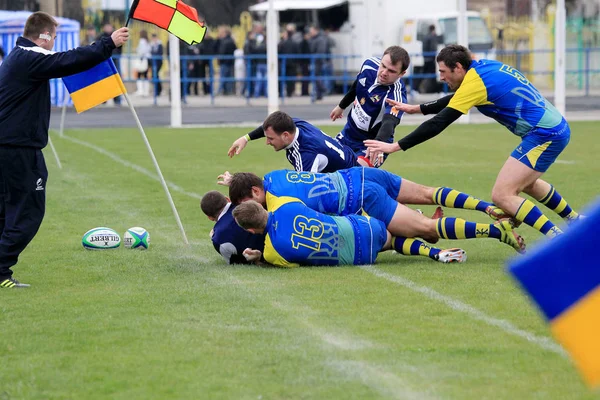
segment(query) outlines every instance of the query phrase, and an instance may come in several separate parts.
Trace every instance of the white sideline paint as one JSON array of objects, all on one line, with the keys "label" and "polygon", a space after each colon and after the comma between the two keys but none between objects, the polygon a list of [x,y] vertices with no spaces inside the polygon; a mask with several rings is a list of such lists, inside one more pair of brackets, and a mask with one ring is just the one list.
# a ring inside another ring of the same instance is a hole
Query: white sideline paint
[{"label": "white sideline paint", "polygon": [[558,164],[564,164],[571,165],[576,164],[576,161],[568,160],[556,160],[555,163]]},{"label": "white sideline paint", "polygon": [[476,320],[482,321],[488,325],[499,328],[509,334],[520,337],[544,349],[565,357],[568,355],[563,348],[555,343],[549,338],[539,336],[516,327],[508,321],[491,317],[479,310],[467,304],[440,293],[426,286],[422,286],[416,283],[402,277],[384,272],[370,265],[366,266],[361,266],[360,268],[376,276],[397,284],[424,295],[430,299],[440,302],[452,309],[466,314]]},{"label": "white sideline paint", "polygon": [[[132,163],[119,157],[119,156],[91,143],[71,137],[67,135],[63,135],[61,138],[91,149],[104,155],[123,165],[143,174],[152,179],[157,181],[161,181],[158,176],[150,171],[138,165]],[[202,196],[196,193],[188,192],[181,187],[171,182],[166,181],[167,185],[173,190],[175,191],[196,199],[202,199]]]}]

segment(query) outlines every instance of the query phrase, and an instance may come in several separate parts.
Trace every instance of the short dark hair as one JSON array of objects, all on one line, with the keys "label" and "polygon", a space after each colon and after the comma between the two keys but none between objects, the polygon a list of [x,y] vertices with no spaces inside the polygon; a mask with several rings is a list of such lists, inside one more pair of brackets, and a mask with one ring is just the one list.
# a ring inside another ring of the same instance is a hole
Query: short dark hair
[{"label": "short dark hair", "polygon": [[457,63],[462,65],[466,72],[470,65],[472,61],[471,54],[467,48],[463,46],[456,44],[451,44],[444,47],[440,52],[436,58],[436,62],[443,62],[451,70],[449,71],[454,71]]},{"label": "short dark hair", "polygon": [[52,32],[54,28],[58,27],[59,24],[50,14],[40,11],[35,12],[28,17],[25,24],[23,36],[29,39],[33,39],[35,40],[39,38],[39,35],[48,32]]},{"label": "short dark hair", "polygon": [[216,219],[219,215],[228,202],[226,197],[221,193],[215,190],[206,193],[202,198],[200,206],[203,212],[206,216],[211,217]]},{"label": "short dark hair", "polygon": [[229,196],[233,204],[238,204],[245,198],[252,198],[252,187],[257,187],[260,189],[264,189],[263,180],[255,174],[251,173],[240,172],[233,174],[230,184],[229,189]]},{"label": "short dark hair", "polygon": [[250,200],[237,205],[233,211],[233,216],[239,226],[245,229],[264,229],[268,218],[264,215],[268,213],[257,201]]},{"label": "short dark hair", "polygon": [[265,132],[268,128],[272,128],[276,134],[280,135],[287,131],[291,133],[295,132],[296,127],[293,120],[291,116],[281,111],[275,111],[268,116],[263,123],[262,127]]},{"label": "short dark hair", "polygon": [[430,33],[431,32],[434,32],[436,28],[435,25],[431,24],[433,25],[430,25],[428,29]]},{"label": "short dark hair", "polygon": [[405,72],[410,64],[410,57],[407,51],[403,48],[399,46],[390,46],[384,51],[383,55],[389,54],[392,64],[396,65],[399,61],[401,64],[401,72]]}]

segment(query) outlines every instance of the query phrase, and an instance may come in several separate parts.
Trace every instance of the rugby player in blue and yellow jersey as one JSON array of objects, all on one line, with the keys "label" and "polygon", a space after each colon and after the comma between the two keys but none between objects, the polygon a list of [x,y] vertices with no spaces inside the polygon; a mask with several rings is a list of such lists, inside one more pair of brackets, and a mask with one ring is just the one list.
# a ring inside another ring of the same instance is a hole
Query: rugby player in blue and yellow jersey
[{"label": "rugby player in blue and yellow jersey", "polygon": [[406,150],[434,137],[474,106],[483,114],[494,119],[520,138],[521,142],[511,154],[500,171],[492,191],[492,201],[514,218],[516,224],[523,222],[547,236],[555,236],[563,232],[551,222],[532,201],[519,196],[522,191],[544,204],[569,222],[580,217],[550,184],[540,178],[570,141],[570,129],[566,120],[550,102],[517,70],[498,61],[490,60],[473,61],[467,48],[459,45],[449,45],[440,51],[437,58],[441,78],[455,93],[433,102],[420,105],[407,105],[392,101],[393,106],[403,112],[412,113],[420,112],[424,114],[437,113],[434,117],[420,125],[417,129],[396,143],[390,144],[373,141],[365,141],[366,146],[376,151],[382,151],[389,154],[401,150]]},{"label": "rugby player in blue and yellow jersey", "polygon": [[330,118],[334,121],[342,117],[344,109],[353,104],[344,127],[337,137],[341,143],[351,148],[361,160],[366,162],[373,166],[379,167],[384,161],[384,153],[378,152],[367,155],[367,149],[362,141],[372,139],[388,143],[393,142],[394,132],[403,114],[386,102],[386,100],[393,100],[406,103],[406,89],[400,78],[404,75],[410,63],[410,58],[406,50],[398,46],[388,47],[381,58],[373,57],[365,60],[356,78],[351,87],[339,104],[330,112]]},{"label": "rugby player in blue and yellow jersey", "polygon": [[[337,215],[351,215],[364,213],[383,222],[393,236],[420,237],[435,244],[439,238],[450,239],[493,238],[509,245],[519,252],[523,252],[525,247],[523,240],[512,228],[508,221],[491,224],[469,222],[459,218],[444,218],[430,219],[398,202],[405,199],[418,204],[433,204],[433,197],[420,197],[415,193],[403,193],[402,185],[416,185],[384,170],[358,167],[327,174],[290,171],[280,170],[267,174],[264,180],[251,173],[239,173],[225,177],[223,184],[229,185],[229,194],[232,202],[236,204],[249,200],[254,200],[266,206],[267,210],[272,211],[281,199],[296,198],[315,211]],[[466,209],[482,201],[453,190],[454,194],[464,196],[461,201]]]},{"label": "rugby player in blue and yellow jersey", "polygon": [[266,137],[266,144],[271,146],[277,151],[285,150],[287,159],[296,171],[331,172],[359,165],[357,157],[349,147],[343,145],[336,139],[329,136],[313,125],[305,121],[292,117],[282,111],[277,111],[270,114],[261,126],[246,135],[241,137],[234,142],[228,151],[229,158],[239,154],[245,147],[250,140]]},{"label": "rugby player in blue and yellow jersey", "polygon": [[460,249],[441,250],[431,247],[416,239],[393,238],[382,222],[374,218],[359,215],[345,216],[329,216],[306,207],[300,200],[289,197],[283,197],[278,199],[269,213],[262,205],[252,200],[244,201],[233,210],[233,217],[240,226],[250,232],[258,235],[265,234],[264,253],[252,248],[245,249],[243,253],[248,260],[258,260],[262,255],[267,263],[283,267],[294,267],[302,265],[361,265],[374,263],[379,252],[394,249],[403,254],[410,255],[404,251],[415,247],[418,251],[414,255],[424,255],[441,262],[465,262],[466,253]]}]

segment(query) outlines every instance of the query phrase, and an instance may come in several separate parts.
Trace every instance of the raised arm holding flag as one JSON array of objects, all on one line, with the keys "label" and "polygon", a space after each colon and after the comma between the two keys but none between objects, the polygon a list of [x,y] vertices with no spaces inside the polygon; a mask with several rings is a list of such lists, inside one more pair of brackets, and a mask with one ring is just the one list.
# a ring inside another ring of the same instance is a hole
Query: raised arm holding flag
[{"label": "raised arm holding flag", "polygon": [[13,278],[11,269],[17,262],[20,254],[37,233],[45,214],[45,194],[47,171],[42,150],[47,145],[50,114],[50,79],[64,77],[85,71],[109,59],[114,49],[124,44],[129,38],[128,28],[121,28],[110,36],[90,45],[63,52],[53,52],[58,22],[46,12],[35,12],[27,19],[23,36],[17,39],[16,46],[6,58],[0,70],[0,162],[0,249],[0,288],[28,287]]}]

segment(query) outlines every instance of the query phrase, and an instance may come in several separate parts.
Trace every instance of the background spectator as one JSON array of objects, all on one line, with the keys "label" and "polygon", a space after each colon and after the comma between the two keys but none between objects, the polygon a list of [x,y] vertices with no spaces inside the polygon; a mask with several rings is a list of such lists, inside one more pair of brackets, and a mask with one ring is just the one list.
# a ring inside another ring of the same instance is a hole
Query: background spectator
[{"label": "background spectator", "polygon": [[133,94],[135,95],[149,96],[149,90],[148,73],[149,65],[149,60],[151,56],[151,47],[148,40],[148,33],[144,30],[140,30],[140,38],[136,50],[137,61],[136,59],[137,78],[136,85],[137,91]]},{"label": "background spectator", "polygon": [[151,45],[152,65],[151,63],[152,71],[152,75],[154,83],[155,92],[155,96],[160,96],[162,89],[162,83],[160,82],[160,78],[159,73],[162,67],[163,59],[164,47],[157,34],[153,32],[152,37]]},{"label": "background spectator", "polygon": [[237,47],[232,37],[230,28],[226,26],[222,26],[218,28],[218,34],[219,38],[218,43],[218,49],[220,73],[220,78],[219,93],[226,95],[234,93],[234,87],[233,82],[226,80],[233,78],[233,73],[234,59],[232,58]]}]

